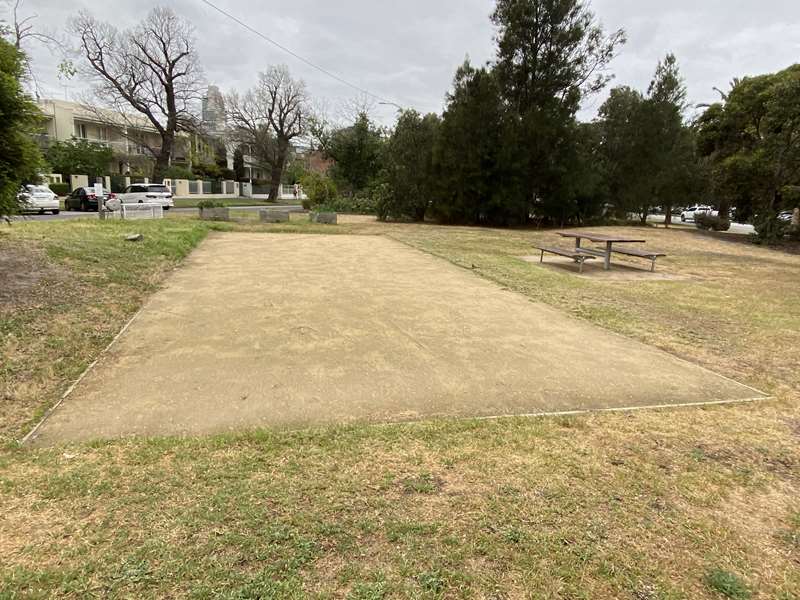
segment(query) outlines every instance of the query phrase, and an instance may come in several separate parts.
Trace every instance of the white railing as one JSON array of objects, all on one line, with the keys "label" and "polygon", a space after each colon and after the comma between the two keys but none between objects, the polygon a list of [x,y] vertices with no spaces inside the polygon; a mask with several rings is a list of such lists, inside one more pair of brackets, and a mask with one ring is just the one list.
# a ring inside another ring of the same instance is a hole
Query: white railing
[{"label": "white railing", "polygon": [[161,204],[141,203],[135,204],[122,204],[120,213],[123,220],[138,220],[163,219],[163,207]]},{"label": "white railing", "polygon": [[281,184],[279,188],[279,199],[284,200],[294,200],[292,199],[303,200],[308,198],[301,186],[299,189],[299,194],[295,197],[295,189],[293,185],[287,185]]}]

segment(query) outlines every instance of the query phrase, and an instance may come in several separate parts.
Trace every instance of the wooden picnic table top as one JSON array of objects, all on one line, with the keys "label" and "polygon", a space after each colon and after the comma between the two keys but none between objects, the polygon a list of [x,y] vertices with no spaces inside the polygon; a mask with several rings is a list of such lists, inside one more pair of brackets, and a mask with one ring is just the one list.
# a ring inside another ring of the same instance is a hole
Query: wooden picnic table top
[{"label": "wooden picnic table top", "polygon": [[558,235],[567,238],[571,238],[586,239],[595,242],[629,243],[647,243],[644,239],[633,238],[622,236],[617,236],[593,233],[589,232],[558,232]]}]

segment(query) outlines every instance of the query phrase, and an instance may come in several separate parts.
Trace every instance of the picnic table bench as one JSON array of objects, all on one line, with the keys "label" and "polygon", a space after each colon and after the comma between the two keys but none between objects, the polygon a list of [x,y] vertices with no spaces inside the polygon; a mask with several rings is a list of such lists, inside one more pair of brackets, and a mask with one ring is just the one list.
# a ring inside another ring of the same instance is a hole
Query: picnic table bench
[{"label": "picnic table bench", "polygon": [[540,263],[543,262],[544,254],[548,253],[569,258],[575,261],[579,266],[579,272],[583,273],[583,265],[585,261],[594,259],[596,257],[581,251],[548,246],[535,246],[535,248],[541,251]]},{"label": "picnic table bench", "polygon": [[644,258],[651,261],[651,272],[655,272],[655,266],[656,260],[660,257],[665,257],[666,254],[659,252],[635,249],[631,248],[626,248],[622,249],[614,249],[612,252],[633,257]]},{"label": "picnic table bench", "polygon": [[[607,235],[580,231],[582,232],[557,232],[562,237],[575,239],[575,249],[567,249],[550,246],[533,246],[541,251],[540,262],[543,262],[544,253],[549,253],[570,258],[579,264],[581,274],[583,270],[583,263],[587,260],[598,258],[604,259],[604,270],[610,270],[612,253],[651,260],[651,272],[654,272],[656,259],[667,255],[661,252],[628,248],[621,248],[619,244],[646,243],[647,240],[625,236]],[[591,248],[582,246],[583,239],[604,244],[606,248]]]}]

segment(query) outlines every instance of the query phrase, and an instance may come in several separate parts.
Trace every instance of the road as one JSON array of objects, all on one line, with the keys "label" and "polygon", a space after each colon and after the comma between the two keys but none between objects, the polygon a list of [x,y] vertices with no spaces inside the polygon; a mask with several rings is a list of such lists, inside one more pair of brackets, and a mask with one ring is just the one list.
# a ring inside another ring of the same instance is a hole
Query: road
[{"label": "road", "polygon": [[[753,226],[748,224],[732,223],[731,228],[728,233],[747,235],[754,234],[755,230]],[[672,226],[677,228],[682,227],[696,228],[693,222],[682,223],[679,216],[673,216],[673,221]],[[665,221],[665,215],[650,215],[648,218],[648,223],[659,224],[663,224]]]}]

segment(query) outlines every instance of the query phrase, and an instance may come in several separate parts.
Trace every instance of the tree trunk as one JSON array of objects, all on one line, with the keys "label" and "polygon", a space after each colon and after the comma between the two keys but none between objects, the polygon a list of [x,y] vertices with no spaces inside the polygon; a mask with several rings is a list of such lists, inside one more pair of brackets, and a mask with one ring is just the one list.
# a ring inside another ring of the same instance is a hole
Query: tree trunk
[{"label": "tree trunk", "polygon": [[673,208],[671,204],[663,206],[665,217],[665,227],[669,227],[672,223],[672,210]]},{"label": "tree trunk", "polygon": [[270,190],[269,195],[269,200],[276,201],[280,199],[279,194],[282,174],[283,168],[278,166],[274,166],[271,170]]},{"label": "tree trunk", "polygon": [[157,155],[151,179],[153,183],[162,183],[166,172],[170,165],[170,160],[174,144],[174,136],[166,134],[162,136],[162,144],[159,155]]},{"label": "tree trunk", "polygon": [[719,219],[729,219],[730,207],[730,202],[726,200],[723,200],[719,202],[718,213]]},{"label": "tree trunk", "polygon": [[281,180],[288,154],[288,141],[283,141],[279,140],[278,142],[279,146],[276,161],[272,164],[269,199],[273,201],[279,200],[279,195]]}]

